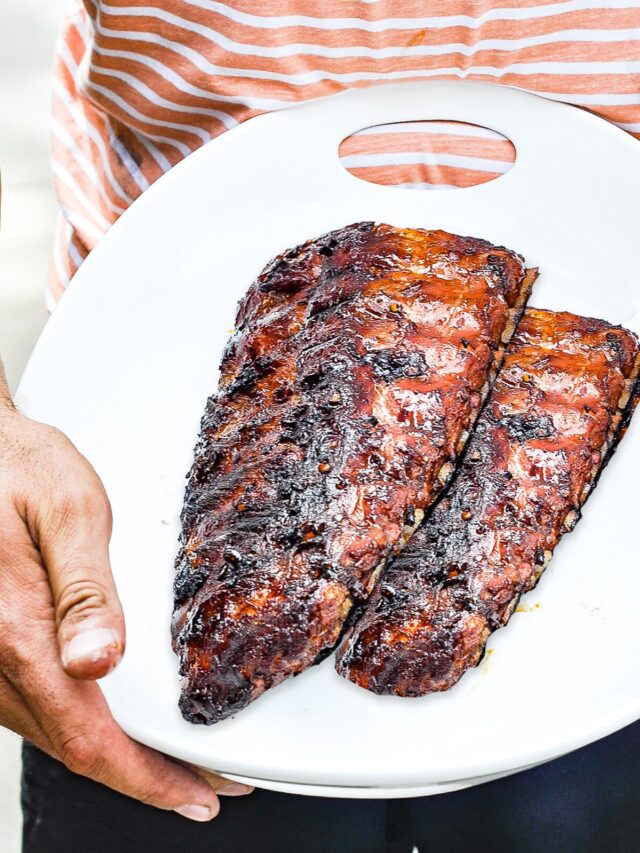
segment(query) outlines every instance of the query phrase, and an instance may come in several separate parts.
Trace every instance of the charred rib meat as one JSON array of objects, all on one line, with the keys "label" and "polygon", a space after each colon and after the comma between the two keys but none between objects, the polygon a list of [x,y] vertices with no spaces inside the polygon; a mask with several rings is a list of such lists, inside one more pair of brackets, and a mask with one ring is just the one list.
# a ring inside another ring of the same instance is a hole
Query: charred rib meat
[{"label": "charred rib meat", "polygon": [[576,524],[583,503],[623,431],[633,409],[639,362],[637,340],[632,333],[602,321],[528,308],[515,333],[489,401],[479,419],[455,482],[405,549],[389,566],[357,625],[347,634],[338,654],[338,673],[373,692],[415,696],[448,689],[471,667],[480,661],[489,633],[506,624],[522,593],[534,587],[562,534]]},{"label": "charred rib meat", "polygon": [[173,636],[183,678],[181,712],[189,721],[211,723],[235,713],[267,689],[321,659],[334,648],[352,606],[368,596],[381,566],[406,540],[450,474],[534,279],[517,254],[482,241],[437,231],[406,230],[362,222],[331,233],[277,257],[262,273],[239,306],[235,330],[223,358],[219,391],[208,402],[186,491],[181,547],[176,566]]}]

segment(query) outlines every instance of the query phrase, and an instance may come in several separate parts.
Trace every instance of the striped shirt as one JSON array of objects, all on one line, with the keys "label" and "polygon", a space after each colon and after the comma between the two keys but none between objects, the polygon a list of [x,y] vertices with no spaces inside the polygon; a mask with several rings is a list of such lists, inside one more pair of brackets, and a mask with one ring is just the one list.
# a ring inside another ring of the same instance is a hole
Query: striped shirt
[{"label": "striped shirt", "polygon": [[[71,0],[57,45],[54,70],[52,121],[53,170],[60,211],[48,293],[53,305],[83,260],[130,203],[171,166],[209,140],[253,116],[349,88],[391,82],[449,78],[464,78],[510,85],[590,109],[640,138],[640,0],[521,0],[267,0]],[[492,130],[448,122],[417,122],[362,129],[340,145],[343,166],[362,179],[417,188],[464,186],[489,180],[506,171],[516,155],[510,142]]]}]

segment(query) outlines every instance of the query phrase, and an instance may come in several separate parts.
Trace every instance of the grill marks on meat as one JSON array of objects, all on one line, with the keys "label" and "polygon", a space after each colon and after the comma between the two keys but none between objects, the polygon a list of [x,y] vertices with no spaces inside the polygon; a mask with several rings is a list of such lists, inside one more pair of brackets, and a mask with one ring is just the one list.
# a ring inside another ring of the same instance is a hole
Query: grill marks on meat
[{"label": "grill marks on meat", "polygon": [[582,504],[622,434],[637,400],[638,344],[634,334],[601,321],[528,308],[514,336],[489,401],[479,419],[455,482],[399,557],[389,566],[356,626],[347,634],[338,654],[338,673],[373,692],[415,696],[448,689],[471,667],[480,661],[489,633],[506,624],[521,595],[535,586],[561,536],[577,522]]},{"label": "grill marks on meat", "polygon": [[266,267],[239,306],[235,330],[223,357],[219,392],[208,401],[185,496],[181,547],[176,566],[173,636],[183,678],[181,712],[189,721],[213,723],[236,712],[267,689],[326,656],[336,644],[352,606],[368,596],[381,567],[409,535],[450,474],[500,355],[527,298],[535,273],[526,273],[520,256],[482,241],[435,232],[361,223],[331,233],[281,255]]}]

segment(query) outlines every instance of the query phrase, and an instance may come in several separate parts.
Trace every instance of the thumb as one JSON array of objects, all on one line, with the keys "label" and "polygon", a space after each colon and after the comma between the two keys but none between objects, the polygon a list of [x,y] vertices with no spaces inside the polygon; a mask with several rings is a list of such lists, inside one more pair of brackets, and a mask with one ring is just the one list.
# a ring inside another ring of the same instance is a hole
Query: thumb
[{"label": "thumb", "polygon": [[79,679],[97,679],[107,674],[117,665],[123,655],[125,644],[124,618],[109,565],[108,546],[111,530],[111,513],[108,500],[97,475],[92,475],[82,487],[58,500],[54,513],[43,523],[39,524],[38,544],[48,574],[55,607],[59,651],[62,664],[68,675]]}]

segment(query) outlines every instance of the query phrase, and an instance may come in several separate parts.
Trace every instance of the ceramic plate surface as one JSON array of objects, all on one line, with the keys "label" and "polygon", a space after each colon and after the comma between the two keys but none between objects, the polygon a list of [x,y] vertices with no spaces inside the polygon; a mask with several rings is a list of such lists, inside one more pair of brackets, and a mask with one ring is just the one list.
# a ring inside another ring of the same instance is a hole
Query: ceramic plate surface
[{"label": "ceramic plate surface", "polygon": [[[410,700],[371,695],[336,676],[331,659],[268,693],[236,717],[206,729],[183,721],[178,711],[177,660],[170,649],[171,586],[184,485],[205,401],[216,387],[219,358],[233,324],[235,305],[266,262],[283,249],[357,220],[378,220],[397,226],[441,228],[512,247],[542,269],[531,303],[596,316],[640,331],[640,241],[638,237],[640,146],[623,132],[581,110],[505,88],[464,82],[435,82],[363,89],[253,119],[202,148],[159,180],[122,217],[82,267],[42,335],[23,378],[17,401],[29,415],[61,427],[95,465],[111,497],[114,513],[112,564],[129,631],[125,661],[102,685],[116,720],[133,736],[172,755],[222,772],[263,780],[267,786],[301,793],[336,792],[351,796],[407,795],[445,790],[546,760],[603,736],[640,717],[640,659],[637,636],[640,577],[638,549],[637,491],[640,480],[640,415],[586,507],[582,523],[564,539],[538,588],[527,596],[508,626],[489,639],[490,656],[448,693]],[[490,127],[511,138],[518,152],[514,168],[493,182],[466,189],[424,192],[368,185],[345,172],[338,161],[338,143],[352,132],[373,124],[416,119],[463,120]]]}]

